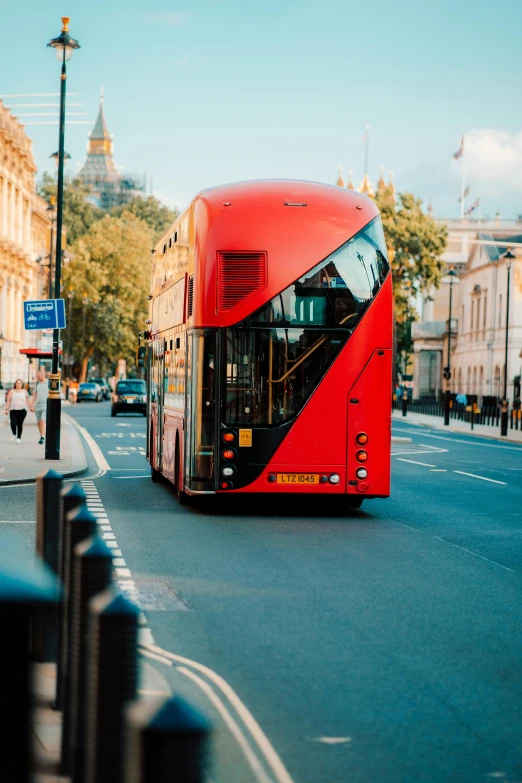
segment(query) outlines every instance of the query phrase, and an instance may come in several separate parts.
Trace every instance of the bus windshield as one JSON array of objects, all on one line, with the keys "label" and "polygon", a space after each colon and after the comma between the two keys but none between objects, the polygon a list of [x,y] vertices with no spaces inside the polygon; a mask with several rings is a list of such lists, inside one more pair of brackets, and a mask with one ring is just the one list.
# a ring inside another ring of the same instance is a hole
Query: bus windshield
[{"label": "bus windshield", "polygon": [[269,426],[283,423],[294,417],[312,393],[346,342],[380,288],[389,270],[381,222],[378,216],[360,232],[323,261],[242,322],[226,330],[226,407],[225,420],[227,425]]}]

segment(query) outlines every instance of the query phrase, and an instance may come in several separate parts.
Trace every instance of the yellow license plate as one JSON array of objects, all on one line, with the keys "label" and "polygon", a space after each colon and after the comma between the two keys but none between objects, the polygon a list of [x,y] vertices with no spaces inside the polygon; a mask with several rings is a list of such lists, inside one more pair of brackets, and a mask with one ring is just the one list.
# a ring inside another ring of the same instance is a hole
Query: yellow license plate
[{"label": "yellow license plate", "polygon": [[277,484],[291,484],[295,485],[302,484],[319,484],[319,474],[287,473],[283,473],[281,474],[277,474]]}]

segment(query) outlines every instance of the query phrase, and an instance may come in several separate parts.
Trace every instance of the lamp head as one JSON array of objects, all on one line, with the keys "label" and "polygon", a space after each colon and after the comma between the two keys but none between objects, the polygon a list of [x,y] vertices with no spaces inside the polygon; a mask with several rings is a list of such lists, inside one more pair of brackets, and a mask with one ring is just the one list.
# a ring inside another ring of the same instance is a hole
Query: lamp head
[{"label": "lamp head", "polygon": [[69,61],[71,59],[74,49],[80,48],[80,45],[78,41],[70,36],[68,26],[71,18],[66,17],[62,17],[62,30],[60,36],[51,40],[47,45],[55,50],[57,58],[62,63]]},{"label": "lamp head", "polygon": [[506,253],[502,256],[506,259],[506,264],[508,271],[511,267],[511,264],[513,259],[515,259],[515,255],[511,253],[511,249],[509,246]]}]

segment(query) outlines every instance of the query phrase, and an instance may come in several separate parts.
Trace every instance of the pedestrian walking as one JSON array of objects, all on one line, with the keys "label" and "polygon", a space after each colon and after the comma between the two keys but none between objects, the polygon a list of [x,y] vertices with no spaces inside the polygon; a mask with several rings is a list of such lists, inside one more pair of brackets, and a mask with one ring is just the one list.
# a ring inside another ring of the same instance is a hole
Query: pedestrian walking
[{"label": "pedestrian walking", "polygon": [[69,384],[68,394],[68,398],[71,403],[74,404],[77,402],[77,397],[79,385],[75,378]]},{"label": "pedestrian walking", "polygon": [[45,438],[47,402],[49,391],[49,383],[44,369],[40,368],[37,373],[37,382],[32,397],[32,404],[36,417],[38,428],[40,435],[39,444],[43,444]]},{"label": "pedestrian walking", "polygon": [[459,392],[456,396],[456,401],[458,404],[467,405],[467,398],[466,394],[461,391],[459,391]]},{"label": "pedestrian walking", "polygon": [[21,379],[17,379],[13,388],[8,392],[5,409],[5,414],[9,413],[12,435],[11,442],[20,443],[23,429],[23,423],[26,417],[28,410],[32,409],[31,399]]}]

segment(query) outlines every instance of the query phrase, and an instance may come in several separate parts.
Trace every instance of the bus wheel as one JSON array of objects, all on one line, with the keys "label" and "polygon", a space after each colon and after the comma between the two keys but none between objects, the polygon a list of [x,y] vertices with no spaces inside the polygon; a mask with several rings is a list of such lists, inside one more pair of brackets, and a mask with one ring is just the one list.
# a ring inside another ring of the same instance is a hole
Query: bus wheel
[{"label": "bus wheel", "polygon": [[151,465],[151,478],[154,483],[158,483],[162,482],[163,478],[162,474]]},{"label": "bus wheel", "polygon": [[182,506],[187,505],[189,501],[189,497],[180,487],[180,457],[179,440],[177,437],[176,441],[175,456],[175,464],[176,468],[175,473],[175,492],[178,503]]}]

